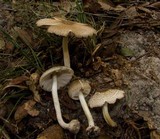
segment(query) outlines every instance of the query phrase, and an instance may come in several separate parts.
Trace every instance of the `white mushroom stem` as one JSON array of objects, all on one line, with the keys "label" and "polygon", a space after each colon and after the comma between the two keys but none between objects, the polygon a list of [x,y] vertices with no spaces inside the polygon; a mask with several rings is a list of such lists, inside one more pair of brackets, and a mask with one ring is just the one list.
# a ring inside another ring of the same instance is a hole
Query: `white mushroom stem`
[{"label": "white mushroom stem", "polygon": [[61,112],[59,100],[58,96],[57,87],[57,76],[53,76],[52,92],[53,100],[54,104],[57,117],[57,119],[59,123],[63,128],[67,129],[68,125],[63,121]]},{"label": "white mushroom stem", "polygon": [[113,127],[116,127],[117,125],[117,123],[112,120],[109,114],[108,109],[108,103],[105,103],[102,108],[102,110],[103,116],[105,120],[108,124],[109,125]]},{"label": "white mushroom stem", "polygon": [[59,100],[58,96],[57,87],[57,76],[53,76],[52,92],[52,95],[54,103],[55,110],[56,112],[57,120],[61,127],[64,127],[62,128],[67,129],[73,133],[75,133],[75,134],[79,131],[80,127],[80,124],[78,120],[73,120],[69,123],[65,123],[62,117],[62,113],[61,112]]},{"label": "white mushroom stem", "polygon": [[89,109],[84,97],[83,92],[82,93],[84,86],[81,80],[79,80],[79,84],[80,83],[82,88],[81,91],[80,93],[79,91],[79,99],[84,112],[86,116],[88,121],[89,127],[93,127],[94,125],[93,117],[92,116]]},{"label": "white mushroom stem", "polygon": [[79,95],[79,99],[84,112],[87,118],[88,122],[88,127],[86,129],[87,134],[90,136],[90,135],[95,136],[99,135],[100,131],[100,128],[97,126],[95,126],[93,118],[87,104],[85,100],[84,96],[82,92],[80,92]]},{"label": "white mushroom stem", "polygon": [[82,88],[81,89],[79,93],[79,96],[78,96],[82,107],[85,114],[87,118],[88,122],[88,127],[86,129],[87,134],[90,135],[92,134],[93,135],[97,136],[100,132],[100,128],[97,126],[95,126],[93,118],[86,102],[83,94],[84,88],[84,86],[81,80],[79,80],[80,83]]},{"label": "white mushroom stem", "polygon": [[93,118],[91,114],[87,104],[85,100],[84,96],[82,92],[80,92],[79,95],[79,99],[84,112],[87,118],[89,126],[92,126],[90,127],[94,126],[94,123]]},{"label": "white mushroom stem", "polygon": [[66,36],[67,37],[63,37],[62,45],[63,49],[64,63],[64,64],[66,67],[70,67],[70,59],[68,47],[68,37]]}]

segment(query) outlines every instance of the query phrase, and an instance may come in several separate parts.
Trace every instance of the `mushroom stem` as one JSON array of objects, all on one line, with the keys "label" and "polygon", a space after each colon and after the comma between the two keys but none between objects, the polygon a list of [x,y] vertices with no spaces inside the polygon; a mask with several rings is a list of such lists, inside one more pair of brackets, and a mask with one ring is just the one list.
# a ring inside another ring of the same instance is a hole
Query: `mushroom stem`
[{"label": "mushroom stem", "polygon": [[63,49],[64,63],[64,64],[66,67],[70,67],[70,59],[68,47],[68,37],[63,37],[62,45]]},{"label": "mushroom stem", "polygon": [[102,108],[102,110],[103,116],[105,120],[110,126],[115,127],[117,126],[117,123],[112,120],[109,114],[108,109],[108,103],[105,103]]},{"label": "mushroom stem", "polygon": [[67,129],[68,126],[63,120],[61,111],[60,106],[58,95],[57,90],[57,76],[53,76],[52,92],[53,99],[56,113],[57,119],[59,123],[63,128]]},{"label": "mushroom stem", "polygon": [[59,100],[58,96],[57,87],[57,76],[53,76],[52,91],[52,95],[54,103],[54,105],[56,113],[57,120],[61,127],[64,127],[62,128],[67,129],[73,133],[76,133],[74,134],[78,133],[78,132],[80,128],[80,124],[78,120],[73,120],[69,122],[71,123],[65,123],[62,117],[62,113],[61,112]]},{"label": "mushroom stem", "polygon": [[87,104],[85,100],[84,96],[82,92],[80,92],[79,95],[79,99],[84,112],[87,118],[88,122],[88,127],[86,129],[87,134],[90,136],[95,136],[99,135],[100,131],[100,128],[97,126],[95,126],[93,118]]},{"label": "mushroom stem", "polygon": [[94,123],[93,118],[91,114],[87,104],[85,100],[84,96],[82,92],[80,92],[79,95],[79,99],[84,112],[87,118],[89,126],[94,126]]}]

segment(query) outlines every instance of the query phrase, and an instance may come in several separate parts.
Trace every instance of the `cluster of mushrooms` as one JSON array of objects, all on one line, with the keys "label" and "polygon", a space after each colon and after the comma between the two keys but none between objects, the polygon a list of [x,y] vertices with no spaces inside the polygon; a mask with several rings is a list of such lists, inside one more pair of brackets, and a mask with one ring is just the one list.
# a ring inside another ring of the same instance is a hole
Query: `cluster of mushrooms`
[{"label": "cluster of mushrooms", "polygon": [[[41,88],[46,91],[52,92],[52,94],[57,120],[60,126],[66,129],[75,134],[79,133],[80,127],[80,122],[76,119],[71,120],[68,124],[63,120],[59,101],[58,94],[57,90],[64,86],[68,84],[68,94],[72,99],[80,101],[82,108],[87,118],[88,122],[88,126],[86,129],[86,131],[88,135],[93,134],[98,135],[100,131],[99,127],[95,125],[94,121],[88,106],[85,100],[85,98],[91,91],[91,87],[88,81],[83,79],[74,80],[69,84],[71,80],[75,72],[71,69],[70,64],[70,59],[68,47],[68,38],[70,34],[74,34],[74,36],[79,38],[92,36],[93,35],[97,33],[96,30],[86,24],[84,24],[67,20],[57,17],[53,17],[55,18],[49,18],[41,19],[36,22],[37,26],[47,26],[47,32],[56,34],[57,35],[63,36],[62,47],[63,48],[64,66],[56,66],[51,68],[44,72],[40,78],[39,84],[40,83]],[[108,112],[108,104],[112,104],[115,103],[116,99],[120,99],[124,97],[124,91],[119,90],[115,89],[113,89],[103,92],[96,92],[90,99],[88,103],[91,108],[98,107],[102,107],[102,110],[105,121],[111,126],[113,127],[117,126],[116,122],[113,121],[110,116]]]}]

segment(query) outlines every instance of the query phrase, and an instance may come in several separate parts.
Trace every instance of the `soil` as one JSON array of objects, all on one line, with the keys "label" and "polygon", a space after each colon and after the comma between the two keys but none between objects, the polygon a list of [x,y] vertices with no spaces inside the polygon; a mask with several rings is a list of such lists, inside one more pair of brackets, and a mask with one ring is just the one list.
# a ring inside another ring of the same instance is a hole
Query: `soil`
[{"label": "soil", "polygon": [[[63,65],[63,58],[61,44],[61,37],[51,34],[46,33],[46,29],[36,27],[36,21],[41,18],[52,17],[58,14],[62,14],[71,20],[78,20],[76,10],[66,11],[64,4],[61,8],[60,2],[43,1],[24,1],[25,5],[19,1],[4,1],[0,0],[0,58],[0,100],[0,137],[3,139],[61,139],[88,139],[92,138],[99,139],[160,139],[160,46],[160,14],[159,7],[160,3],[155,1],[117,1],[102,3],[95,1],[92,4],[89,0],[84,2],[85,11],[87,20],[86,22],[98,30],[94,47],[92,39],[78,39],[71,36],[69,40],[69,48],[71,60],[71,66],[74,71],[75,75],[72,80],[80,79],[82,78],[88,80],[92,89],[89,95],[85,98],[87,102],[94,93],[111,89],[120,89],[125,91],[125,97],[114,104],[109,105],[109,114],[118,125],[117,127],[112,127],[107,124],[103,117],[101,108],[96,108],[90,109],[95,123],[101,130],[98,136],[94,136],[94,134],[87,135],[86,130],[88,123],[79,101],[73,100],[68,96],[68,86],[62,88],[58,91],[63,117],[66,122],[76,119],[80,120],[81,126],[80,131],[75,135],[64,129],[59,126],[57,120],[51,93],[43,91],[39,84],[39,78],[43,72],[53,66],[59,65]],[[121,6],[117,11],[117,6]],[[75,3],[72,6],[74,7]]]}]

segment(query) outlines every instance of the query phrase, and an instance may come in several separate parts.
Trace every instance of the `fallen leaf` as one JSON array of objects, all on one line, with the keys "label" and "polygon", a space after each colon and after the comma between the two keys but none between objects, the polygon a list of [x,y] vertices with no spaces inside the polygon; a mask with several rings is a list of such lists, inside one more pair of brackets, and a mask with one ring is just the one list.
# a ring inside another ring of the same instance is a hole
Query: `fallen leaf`
[{"label": "fallen leaf", "polygon": [[23,75],[18,77],[17,77],[13,79],[9,82],[9,85],[18,85],[29,79],[27,76]]},{"label": "fallen leaf", "polygon": [[142,11],[147,13],[150,14],[152,13],[150,10],[144,7],[140,6],[137,7],[137,8]]},{"label": "fallen leaf", "polygon": [[41,100],[38,89],[37,88],[37,87],[39,83],[39,79],[40,77],[38,73],[32,73],[29,80],[25,82],[27,83],[26,84],[30,87],[28,88],[33,92],[34,98],[35,101],[40,102],[41,102]]},{"label": "fallen leaf", "polygon": [[128,19],[133,19],[138,16],[139,16],[139,13],[137,11],[135,6],[131,6],[133,7],[128,8],[125,12]]},{"label": "fallen leaf", "polygon": [[157,2],[153,3],[150,5],[151,7],[160,8],[160,2]]},{"label": "fallen leaf", "polygon": [[114,8],[112,9],[116,11],[120,11],[120,12],[125,10],[127,8],[122,7],[124,6],[118,5]]},{"label": "fallen leaf", "polygon": [[107,11],[111,10],[116,11],[123,11],[126,9],[122,6],[118,5],[115,7],[113,7],[110,5],[111,4],[106,1],[102,0],[98,0],[99,5],[100,4],[102,9]]},{"label": "fallen leaf", "polygon": [[59,125],[55,125],[51,126],[46,129],[41,133],[37,136],[37,139],[64,139],[64,133],[62,129]]},{"label": "fallen leaf", "polygon": [[31,100],[29,101],[28,102],[24,104],[24,109],[27,110],[27,113],[32,116],[34,117],[35,116],[39,115],[39,111],[37,109],[33,108],[36,103],[35,101]]},{"label": "fallen leaf", "polygon": [[116,69],[112,69],[111,72],[111,74],[113,78],[115,85],[119,87],[122,85],[122,74],[120,70]]},{"label": "fallen leaf", "polygon": [[33,43],[33,41],[31,37],[31,34],[30,34],[26,31],[18,27],[14,27],[14,29],[17,33],[19,38],[28,46],[31,46]]},{"label": "fallen leaf", "polygon": [[9,88],[16,88],[23,89],[27,89],[29,88],[25,85],[22,84],[26,82],[25,81],[29,79],[27,76],[21,75],[23,76],[20,76],[10,80],[8,84],[3,88],[3,91]]},{"label": "fallen leaf", "polygon": [[61,8],[67,12],[68,14],[70,11],[70,10],[76,7],[76,3],[74,2],[72,2],[68,0],[61,0],[61,5],[60,3]]},{"label": "fallen leaf", "polygon": [[98,3],[102,6],[100,7],[104,10],[108,10],[106,11],[111,10],[111,6],[103,1],[102,0],[98,0]]},{"label": "fallen leaf", "polygon": [[21,85],[6,85],[3,89],[3,91],[9,88],[15,88],[24,89],[28,89],[28,87]]},{"label": "fallen leaf", "polygon": [[155,131],[151,131],[150,134],[150,138],[153,139],[160,139],[160,133],[159,133]]},{"label": "fallen leaf", "polygon": [[38,116],[39,115],[39,111],[34,108],[34,107],[36,103],[34,100],[28,100],[28,101],[24,103],[20,106],[18,107],[14,115],[14,120],[15,118],[16,122],[20,122],[23,118],[27,116],[28,114],[32,116]]}]

